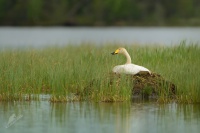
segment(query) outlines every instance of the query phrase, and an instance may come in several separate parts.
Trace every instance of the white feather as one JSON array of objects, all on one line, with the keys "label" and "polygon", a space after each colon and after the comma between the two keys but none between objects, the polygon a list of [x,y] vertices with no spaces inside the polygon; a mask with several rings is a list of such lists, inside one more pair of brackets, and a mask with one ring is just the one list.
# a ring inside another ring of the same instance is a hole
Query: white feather
[{"label": "white feather", "polygon": [[113,72],[117,74],[123,74],[121,73],[134,75],[140,72],[141,71],[146,71],[150,73],[150,71],[146,68],[145,67],[133,64],[126,64],[122,65],[118,65],[113,68]]}]

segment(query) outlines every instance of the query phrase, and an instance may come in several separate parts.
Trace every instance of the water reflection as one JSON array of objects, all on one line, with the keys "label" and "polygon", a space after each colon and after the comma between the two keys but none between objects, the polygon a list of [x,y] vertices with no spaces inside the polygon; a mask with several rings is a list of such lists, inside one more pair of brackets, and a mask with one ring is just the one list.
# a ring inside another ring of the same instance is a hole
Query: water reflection
[{"label": "water reflection", "polygon": [[[137,132],[144,133],[148,132],[152,133],[159,132],[198,132],[200,129],[199,125],[200,119],[200,105],[190,105],[168,104],[161,105],[154,103],[97,103],[83,102],[61,103],[50,103],[47,101],[40,102],[0,102],[0,127],[1,131],[12,132],[61,132],[65,131],[70,133],[71,132],[83,133],[96,132],[105,132],[103,133],[110,132],[120,133],[122,132],[126,133]],[[24,116],[11,126],[9,128],[5,128],[9,118],[13,114],[21,114]]]},{"label": "water reflection", "polygon": [[111,132],[115,131],[116,132],[121,132],[125,130],[123,129],[130,129],[125,126],[129,124],[127,123],[130,123],[130,104],[126,103],[121,104],[117,103],[110,104],[102,103],[77,103],[59,104],[55,103],[57,104],[51,104],[51,117],[53,124],[57,124],[57,126],[63,126],[72,132],[83,132],[94,131],[99,130],[96,132]]}]

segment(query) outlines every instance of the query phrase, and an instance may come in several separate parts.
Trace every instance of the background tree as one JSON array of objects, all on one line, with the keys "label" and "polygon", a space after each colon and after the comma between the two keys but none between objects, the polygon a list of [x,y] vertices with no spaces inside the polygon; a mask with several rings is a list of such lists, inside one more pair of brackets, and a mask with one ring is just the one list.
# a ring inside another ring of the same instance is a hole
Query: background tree
[{"label": "background tree", "polygon": [[200,25],[200,0],[104,0],[106,1],[98,0],[0,0],[0,25],[87,25],[91,26],[98,25],[158,25]]}]

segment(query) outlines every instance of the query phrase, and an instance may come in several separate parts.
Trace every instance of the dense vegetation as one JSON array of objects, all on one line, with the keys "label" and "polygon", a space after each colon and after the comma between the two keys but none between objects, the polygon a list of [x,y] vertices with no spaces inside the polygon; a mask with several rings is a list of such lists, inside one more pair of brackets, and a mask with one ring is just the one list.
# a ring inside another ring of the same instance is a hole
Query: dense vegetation
[{"label": "dense vegetation", "polygon": [[0,0],[0,25],[86,25],[90,26],[101,25],[152,25],[156,26],[179,25],[188,25],[195,26],[200,25],[200,0]]},{"label": "dense vegetation", "polygon": [[[130,81],[122,77],[120,83],[116,81],[116,84],[110,85],[109,74],[114,66],[125,62],[124,56],[113,56],[109,54],[117,48],[116,44],[114,45],[99,46],[83,45],[77,46],[55,47],[40,49],[9,49],[0,51],[0,101],[27,100],[31,100],[38,97],[41,94],[49,94],[50,98],[49,100],[53,102],[64,101],[115,101],[131,101],[131,92],[132,84],[129,84]],[[134,63],[147,67],[152,71],[161,74],[166,79],[173,82],[177,87],[177,95],[170,100],[166,93],[160,93],[157,100],[160,102],[170,102],[171,100],[182,103],[200,103],[200,75],[199,77],[200,69],[199,70],[200,62],[200,46],[192,44],[187,46],[184,42],[177,46],[169,47],[153,46],[155,47],[131,45],[126,47],[130,54]]]}]

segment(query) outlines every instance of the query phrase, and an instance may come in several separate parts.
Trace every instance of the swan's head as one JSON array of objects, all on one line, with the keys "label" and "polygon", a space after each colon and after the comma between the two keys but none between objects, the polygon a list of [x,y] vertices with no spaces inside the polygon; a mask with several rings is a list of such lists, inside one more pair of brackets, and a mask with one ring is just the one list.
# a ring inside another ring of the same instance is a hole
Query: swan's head
[{"label": "swan's head", "polygon": [[126,50],[125,48],[120,48],[116,49],[114,52],[110,53],[113,55],[118,54],[123,54],[127,51]]}]

